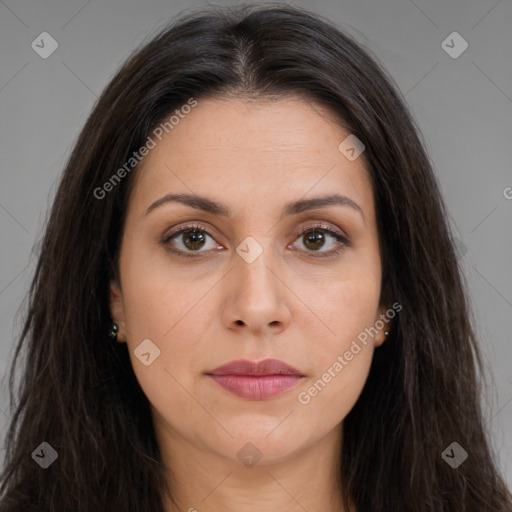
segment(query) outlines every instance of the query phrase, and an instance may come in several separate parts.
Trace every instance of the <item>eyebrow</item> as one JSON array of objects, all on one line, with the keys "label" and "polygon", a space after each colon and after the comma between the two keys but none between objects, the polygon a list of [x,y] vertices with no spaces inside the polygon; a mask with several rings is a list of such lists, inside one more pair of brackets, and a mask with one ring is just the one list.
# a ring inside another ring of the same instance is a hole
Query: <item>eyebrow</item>
[{"label": "eyebrow", "polygon": [[[230,217],[233,213],[228,206],[207,197],[194,194],[187,194],[183,193],[175,194],[169,193],[152,203],[147,209],[145,215],[166,203],[173,202],[180,203],[198,210],[225,217]],[[332,206],[348,206],[359,212],[365,221],[364,213],[360,206],[347,196],[336,194],[323,196],[307,199],[302,199],[288,203],[284,207],[281,215],[280,220],[289,215],[296,215],[302,212]]]}]

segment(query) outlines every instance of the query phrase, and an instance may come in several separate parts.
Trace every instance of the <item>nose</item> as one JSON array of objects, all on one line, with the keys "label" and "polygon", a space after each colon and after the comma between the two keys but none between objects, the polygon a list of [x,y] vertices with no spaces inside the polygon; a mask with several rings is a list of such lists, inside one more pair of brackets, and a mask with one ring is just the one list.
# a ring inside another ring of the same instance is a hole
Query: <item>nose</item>
[{"label": "nose", "polygon": [[248,262],[237,254],[234,257],[234,268],[225,276],[228,280],[227,293],[222,316],[224,325],[233,330],[246,330],[256,335],[276,334],[286,329],[290,322],[291,314],[289,307],[289,299],[292,294],[286,284],[286,280],[283,271],[277,263],[274,253],[270,247],[266,247],[260,255],[252,262]]}]

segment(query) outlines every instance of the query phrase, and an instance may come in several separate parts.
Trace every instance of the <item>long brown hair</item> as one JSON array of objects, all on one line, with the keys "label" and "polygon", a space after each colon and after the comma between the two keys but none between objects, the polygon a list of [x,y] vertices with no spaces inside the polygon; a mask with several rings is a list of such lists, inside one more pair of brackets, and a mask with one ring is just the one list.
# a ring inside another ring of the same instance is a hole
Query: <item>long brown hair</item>
[{"label": "long brown hair", "polygon": [[[179,17],[128,59],[104,91],[81,132],[62,177],[48,221],[29,295],[27,312],[10,373],[12,419],[5,443],[7,456],[1,479],[2,512],[162,511],[162,493],[166,484],[147,399],[134,376],[125,344],[110,343],[106,333],[109,327],[108,282],[116,273],[120,237],[136,166],[104,194],[97,192],[137,151],[160,121],[192,98],[225,97],[259,98],[298,95],[329,108],[342,124],[363,142],[375,198],[383,266],[382,303],[403,305],[387,342],[375,351],[370,373],[361,396],[344,421],[344,438],[340,462],[344,491],[360,512],[512,511],[512,498],[494,463],[480,409],[482,364],[471,323],[464,287],[440,191],[416,126],[395,85],[367,50],[322,17],[290,6],[211,8]],[[30,456],[45,441],[58,452],[58,460],[44,470]],[[454,470],[440,454],[454,441],[467,451],[469,458]],[[16,367],[24,354],[22,378],[16,386]]]}]

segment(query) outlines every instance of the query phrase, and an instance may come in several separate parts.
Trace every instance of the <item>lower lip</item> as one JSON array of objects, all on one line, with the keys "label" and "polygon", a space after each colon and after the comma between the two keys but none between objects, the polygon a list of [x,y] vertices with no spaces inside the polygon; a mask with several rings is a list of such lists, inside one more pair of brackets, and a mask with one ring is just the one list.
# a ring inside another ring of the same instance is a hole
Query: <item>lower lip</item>
[{"label": "lower lip", "polygon": [[263,400],[271,398],[281,394],[297,385],[297,383],[304,377],[297,375],[275,375],[257,376],[235,375],[208,375],[212,379],[225,389],[230,392],[242,398],[253,400]]}]

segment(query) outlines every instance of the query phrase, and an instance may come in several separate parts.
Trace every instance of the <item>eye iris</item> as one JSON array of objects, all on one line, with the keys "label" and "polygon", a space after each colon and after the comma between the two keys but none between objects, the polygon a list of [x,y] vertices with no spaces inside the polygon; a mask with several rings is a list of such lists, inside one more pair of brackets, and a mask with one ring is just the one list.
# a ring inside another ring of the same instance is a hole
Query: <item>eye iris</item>
[{"label": "eye iris", "polygon": [[204,245],[205,241],[205,237],[203,233],[195,229],[186,229],[182,234],[185,246],[192,250],[196,250],[200,248]]},{"label": "eye iris", "polygon": [[305,242],[304,242],[307,248],[314,249],[319,249],[324,245],[325,241],[325,236],[323,232],[316,230],[313,230],[303,235],[306,237]]}]

